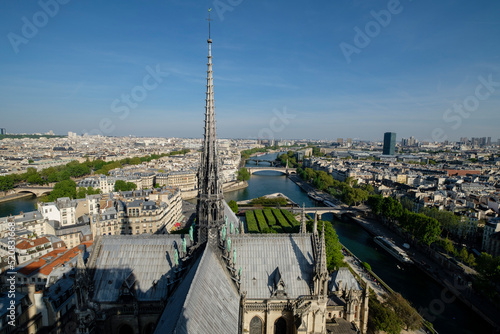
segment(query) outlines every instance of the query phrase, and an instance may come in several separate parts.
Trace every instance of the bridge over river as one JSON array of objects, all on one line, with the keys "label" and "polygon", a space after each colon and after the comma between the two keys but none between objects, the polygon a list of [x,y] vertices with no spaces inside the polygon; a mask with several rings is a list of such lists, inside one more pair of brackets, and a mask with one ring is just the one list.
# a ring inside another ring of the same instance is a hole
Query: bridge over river
[{"label": "bridge over river", "polygon": [[285,175],[294,174],[296,173],[296,168],[278,167],[271,167],[273,166],[265,167],[248,167],[249,166],[246,167],[249,173],[251,174],[262,171],[276,171],[285,174]]},{"label": "bridge over river", "polygon": [[45,195],[49,193],[53,190],[53,186],[24,186],[20,187],[17,187],[13,189],[13,193],[19,194],[22,193],[31,193],[38,197]]}]

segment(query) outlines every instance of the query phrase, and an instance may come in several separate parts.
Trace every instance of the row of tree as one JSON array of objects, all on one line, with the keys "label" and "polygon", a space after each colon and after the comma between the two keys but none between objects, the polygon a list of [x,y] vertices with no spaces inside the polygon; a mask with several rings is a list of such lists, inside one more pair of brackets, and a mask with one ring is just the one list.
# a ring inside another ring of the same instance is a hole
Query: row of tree
[{"label": "row of tree", "polygon": [[62,197],[68,197],[72,199],[77,198],[85,198],[86,195],[98,194],[101,192],[100,189],[95,189],[91,187],[85,188],[86,187],[81,187],[77,189],[77,185],[75,181],[71,180],[64,180],[55,184],[53,189],[49,195],[43,196],[40,199],[40,201],[45,202],[50,201],[54,201]]},{"label": "row of tree", "polygon": [[[337,234],[331,222],[319,220],[318,223],[318,232],[322,230],[324,224],[325,230],[325,241],[326,247],[327,265],[329,272],[334,270],[347,265],[344,261],[344,256],[342,252],[342,246],[340,242]],[[307,230],[312,233],[314,224],[312,220],[307,221]]]},{"label": "row of tree", "polygon": [[385,296],[385,300],[380,303],[372,292],[369,299],[369,321],[368,326],[373,331],[383,331],[389,334],[399,334],[403,329],[407,330],[416,330],[422,327],[423,323],[423,319],[415,309],[409,304],[407,300],[398,293],[391,293]]},{"label": "row of tree", "polygon": [[367,204],[375,215],[382,215],[390,222],[394,224],[399,224],[400,227],[422,243],[429,246],[439,238],[442,230],[441,225],[436,219],[420,213],[415,213],[403,208],[402,204],[397,200],[391,197],[384,197],[380,195],[373,195],[368,198]]},{"label": "row of tree", "polygon": [[30,166],[25,173],[19,174],[9,174],[5,176],[0,176],[0,191],[7,191],[14,188],[16,184],[24,182],[31,184],[36,184],[41,185],[89,175],[93,172],[97,174],[108,174],[109,171],[116,168],[120,168],[125,165],[136,165],[166,156],[185,154],[189,152],[188,148],[179,151],[175,151],[159,155],[153,154],[142,157],[126,158],[118,161],[106,162],[102,160],[97,160],[91,161],[87,159],[85,162],[72,161],[64,165],[49,167],[39,171]]},{"label": "row of tree", "polygon": [[289,151],[286,153],[284,153],[280,155],[278,155],[276,159],[284,166],[286,166],[288,160],[288,166],[292,168],[298,166],[298,162],[297,162],[293,151]]},{"label": "row of tree", "polygon": [[368,199],[369,195],[374,193],[373,186],[367,184],[359,186],[356,181],[349,177],[343,182],[334,179],[333,176],[323,171],[316,171],[311,168],[305,168],[297,167],[297,174],[304,180],[310,183],[320,190],[328,192],[330,195],[334,196],[343,202],[349,205],[357,205],[364,202]]},{"label": "row of tree", "polygon": [[467,221],[461,216],[459,216],[452,212],[444,210],[440,210],[435,207],[424,207],[416,206],[415,202],[410,199],[411,198],[404,197],[400,201],[403,207],[411,211],[415,211],[416,207],[418,208],[418,213],[426,214],[426,216],[434,218],[439,221],[444,232],[446,232],[446,237],[451,237],[457,240],[462,240],[466,238],[467,228],[466,229]]}]

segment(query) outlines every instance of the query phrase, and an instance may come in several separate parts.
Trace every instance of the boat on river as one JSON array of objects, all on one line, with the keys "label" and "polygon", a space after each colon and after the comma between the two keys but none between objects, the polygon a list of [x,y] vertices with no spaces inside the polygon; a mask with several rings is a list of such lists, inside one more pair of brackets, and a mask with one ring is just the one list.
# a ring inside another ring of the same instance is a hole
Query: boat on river
[{"label": "boat on river", "polygon": [[405,251],[393,243],[391,240],[386,237],[382,236],[378,236],[374,237],[374,242],[378,245],[380,246],[392,255],[401,262],[403,263],[412,264],[413,262],[409,257]]}]

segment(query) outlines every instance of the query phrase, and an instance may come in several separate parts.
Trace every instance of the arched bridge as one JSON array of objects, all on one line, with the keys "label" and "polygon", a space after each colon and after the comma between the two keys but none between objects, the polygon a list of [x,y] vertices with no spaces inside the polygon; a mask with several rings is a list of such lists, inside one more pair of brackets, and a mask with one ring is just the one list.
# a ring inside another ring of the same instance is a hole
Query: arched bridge
[{"label": "arched bridge", "polygon": [[[338,217],[342,216],[343,214],[354,213],[359,213],[359,209],[350,208],[334,207],[305,207],[304,210],[306,214],[312,213],[313,214],[318,215],[318,219],[321,219],[322,214],[331,213]],[[302,213],[302,208],[294,208],[292,213],[297,214]]]},{"label": "arched bridge", "polygon": [[249,173],[252,174],[256,172],[265,171],[275,171],[280,172],[287,175],[294,173],[295,175],[296,171],[296,168],[276,167],[246,167]]},{"label": "arched bridge", "polygon": [[14,192],[17,193],[32,193],[36,196],[39,197],[45,195],[49,193],[53,190],[53,187],[45,186],[26,186],[24,187],[20,187],[14,188]]},{"label": "arched bridge", "polygon": [[250,162],[254,162],[258,167],[259,163],[266,163],[270,165],[270,166],[274,166],[277,162],[273,160],[262,159],[254,158],[250,158],[246,160],[246,163]]}]

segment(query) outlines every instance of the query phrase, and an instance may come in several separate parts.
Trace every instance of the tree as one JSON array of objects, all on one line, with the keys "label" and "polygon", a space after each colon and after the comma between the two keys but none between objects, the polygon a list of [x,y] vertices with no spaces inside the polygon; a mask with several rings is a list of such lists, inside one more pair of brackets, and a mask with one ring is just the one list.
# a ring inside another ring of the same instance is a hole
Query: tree
[{"label": "tree", "polygon": [[114,191],[128,191],[135,190],[137,187],[138,186],[134,183],[130,182],[126,182],[122,180],[117,180],[115,183]]},{"label": "tree", "polygon": [[440,244],[443,248],[446,253],[449,254],[454,254],[455,252],[456,251],[452,241],[447,238],[446,239],[442,239],[440,240]]},{"label": "tree", "polygon": [[235,200],[230,200],[228,203],[228,205],[234,213],[237,213],[238,211],[238,205]]},{"label": "tree", "polygon": [[384,307],[377,299],[373,294],[370,294],[369,303],[369,313],[368,326],[374,331],[382,330],[390,334],[399,334],[402,329],[402,321],[398,317],[392,308]]},{"label": "tree", "polygon": [[40,184],[40,185],[44,184],[44,181],[38,173],[34,174],[32,174],[26,178],[26,182],[30,183],[31,184]]},{"label": "tree", "polygon": [[[327,221],[323,221],[319,220],[318,223],[318,228],[320,231],[325,223],[325,241],[327,261],[327,267],[329,271],[332,271],[339,267],[344,266],[344,257],[342,251],[342,247],[338,238],[338,236],[331,222]],[[311,219],[307,224],[308,231],[312,231],[313,227],[313,223]]]},{"label": "tree", "polygon": [[392,293],[387,295],[387,298],[384,304],[392,308],[405,327],[406,330],[414,330],[418,329],[422,327],[422,318],[416,310],[410,305],[408,301],[403,298],[401,294],[397,293]]},{"label": "tree", "polygon": [[76,189],[76,184],[74,181],[70,180],[64,180],[55,184],[54,188],[53,189],[50,193],[48,197],[49,202],[50,201],[54,201],[58,198],[64,197],[75,198],[77,194]]},{"label": "tree", "polygon": [[0,191],[6,191],[12,189],[14,184],[14,180],[12,176],[11,175],[7,175],[5,176],[0,176]]},{"label": "tree", "polygon": [[250,174],[246,168],[244,167],[242,167],[238,172],[237,180],[242,181],[246,181],[250,179]]},{"label": "tree", "polygon": [[377,215],[381,214],[382,210],[382,203],[383,197],[380,195],[370,195],[368,199],[367,204],[375,215]]},{"label": "tree", "polygon": [[474,267],[472,266],[476,266],[476,262],[475,257],[473,254],[474,253],[469,253],[469,255],[467,259],[467,262],[466,262],[469,266]]},{"label": "tree", "polygon": [[463,262],[466,263],[469,255],[465,247],[463,247],[460,251],[458,255],[459,259]]}]

